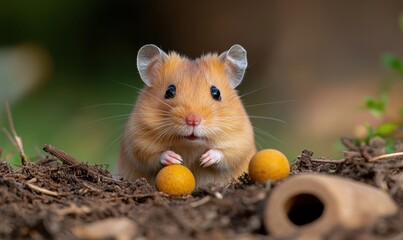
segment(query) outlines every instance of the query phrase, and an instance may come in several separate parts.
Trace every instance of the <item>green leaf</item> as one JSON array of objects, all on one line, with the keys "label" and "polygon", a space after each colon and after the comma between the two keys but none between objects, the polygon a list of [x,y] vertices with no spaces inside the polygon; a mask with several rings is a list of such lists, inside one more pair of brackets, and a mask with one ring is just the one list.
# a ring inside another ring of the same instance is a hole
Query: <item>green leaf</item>
[{"label": "green leaf", "polygon": [[403,106],[400,110],[400,114],[403,118]]},{"label": "green leaf", "polygon": [[395,131],[399,126],[398,124],[394,123],[383,123],[385,124],[380,124],[377,128],[377,132],[382,136],[388,136],[394,133]]},{"label": "green leaf", "polygon": [[367,136],[365,140],[365,141],[367,144],[370,140],[371,139],[380,135],[378,133],[371,125],[368,124],[367,126],[368,132]]},{"label": "green leaf", "polygon": [[387,141],[384,148],[385,148],[385,154],[388,154],[396,152],[396,149],[394,145],[393,141]]},{"label": "green leaf", "polygon": [[399,57],[398,57],[391,53],[384,53],[382,57],[382,62],[384,66],[388,68],[398,72],[398,73],[403,74],[403,64]]},{"label": "green leaf", "polygon": [[378,117],[379,117],[383,114],[385,110],[386,100],[385,98],[380,98],[382,99],[378,100],[372,97],[368,96],[366,96],[365,98],[364,96],[365,102],[365,108],[371,112],[374,115]]}]

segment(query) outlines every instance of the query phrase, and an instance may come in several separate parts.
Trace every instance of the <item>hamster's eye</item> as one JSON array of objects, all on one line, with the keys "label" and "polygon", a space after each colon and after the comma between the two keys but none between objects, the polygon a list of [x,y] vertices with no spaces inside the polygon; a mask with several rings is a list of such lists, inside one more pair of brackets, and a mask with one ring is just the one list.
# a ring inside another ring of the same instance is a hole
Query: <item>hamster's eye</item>
[{"label": "hamster's eye", "polygon": [[164,96],[165,99],[169,99],[174,97],[176,92],[176,89],[175,85],[170,85],[167,89]]},{"label": "hamster's eye", "polygon": [[210,90],[211,92],[211,94],[214,100],[219,101],[221,100],[221,97],[219,89],[214,86],[212,86]]}]

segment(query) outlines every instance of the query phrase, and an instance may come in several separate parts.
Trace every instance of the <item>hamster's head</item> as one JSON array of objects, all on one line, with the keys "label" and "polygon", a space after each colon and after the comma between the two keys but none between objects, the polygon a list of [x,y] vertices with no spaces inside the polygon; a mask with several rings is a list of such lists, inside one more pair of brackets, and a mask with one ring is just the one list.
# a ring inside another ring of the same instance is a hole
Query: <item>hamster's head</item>
[{"label": "hamster's head", "polygon": [[215,54],[208,54],[197,59],[193,60],[181,56],[174,52],[167,54],[154,45],[145,45],[139,50],[137,58],[137,65],[141,78],[146,85],[137,101],[135,117],[141,128],[145,129],[151,136],[155,137],[155,141],[166,142],[171,145],[178,143],[203,144],[225,144],[221,139],[236,137],[235,133],[241,133],[248,130],[250,123],[239,97],[234,89],[242,80],[247,65],[246,50],[239,45],[234,45],[227,51],[219,55]]}]

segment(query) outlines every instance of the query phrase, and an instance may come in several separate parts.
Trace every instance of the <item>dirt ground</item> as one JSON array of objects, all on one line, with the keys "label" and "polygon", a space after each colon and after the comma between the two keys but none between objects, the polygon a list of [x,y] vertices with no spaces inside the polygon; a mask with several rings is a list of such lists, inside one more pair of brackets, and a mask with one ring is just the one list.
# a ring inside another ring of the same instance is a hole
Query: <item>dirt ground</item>
[{"label": "dirt ground", "polygon": [[[114,179],[104,166],[81,163],[69,155],[47,144],[44,149],[49,155],[44,159],[21,166],[14,171],[7,162],[0,162],[0,239],[126,239],[270,239],[270,234],[263,227],[263,213],[270,190],[276,187],[281,181],[269,185],[252,183],[246,174],[236,181],[224,187],[211,186],[197,189],[189,196],[172,197],[158,192],[143,179],[132,182]],[[346,177],[378,187],[389,193],[399,206],[399,211],[396,215],[378,220],[373,226],[351,231],[336,229],[328,234],[326,239],[403,239],[403,167],[402,156],[374,161],[368,160],[383,153],[383,141],[373,140],[369,144],[355,145],[353,139],[343,138],[342,141],[346,148],[344,160],[332,161],[328,159],[314,158],[312,151],[304,150],[293,165],[291,175],[307,172],[316,172]]]}]

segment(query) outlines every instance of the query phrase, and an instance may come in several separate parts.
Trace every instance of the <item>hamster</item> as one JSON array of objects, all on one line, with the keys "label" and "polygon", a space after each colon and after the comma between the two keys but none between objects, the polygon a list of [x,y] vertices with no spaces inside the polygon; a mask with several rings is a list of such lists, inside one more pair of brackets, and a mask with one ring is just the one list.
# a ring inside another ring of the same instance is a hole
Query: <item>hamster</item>
[{"label": "hamster", "polygon": [[153,44],[142,46],[137,55],[137,67],[141,78],[145,85],[138,97],[137,101],[126,125],[120,146],[120,154],[117,164],[117,173],[124,178],[130,180],[141,178],[146,178],[150,184],[154,184],[156,175],[164,165],[177,164],[183,164],[191,170],[196,179],[197,186],[203,186],[211,183],[223,185],[238,177],[248,170],[248,165],[251,158],[256,152],[253,129],[249,118],[237,93],[234,89],[241,83],[247,66],[247,52],[241,45],[234,45],[227,51],[221,54],[208,54],[194,60],[181,56],[175,52],[166,53]]}]

